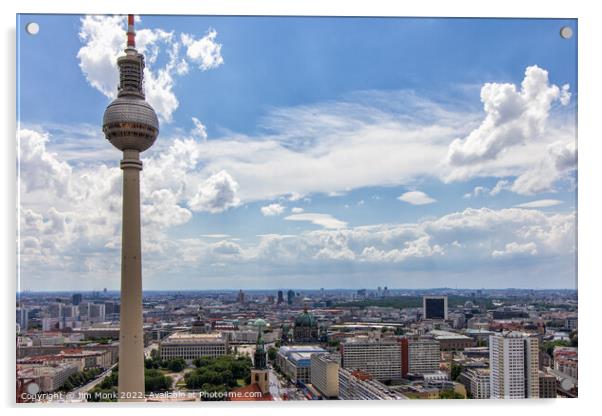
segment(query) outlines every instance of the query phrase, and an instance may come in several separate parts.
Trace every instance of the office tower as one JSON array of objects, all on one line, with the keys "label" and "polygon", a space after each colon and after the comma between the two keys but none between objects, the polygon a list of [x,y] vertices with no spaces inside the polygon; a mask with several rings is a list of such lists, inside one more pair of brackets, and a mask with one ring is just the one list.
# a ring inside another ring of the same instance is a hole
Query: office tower
[{"label": "office tower", "polygon": [[22,307],[17,307],[16,310],[16,323],[19,324],[20,330],[23,331],[27,330],[28,328],[29,312],[26,308]]},{"label": "office tower", "polygon": [[82,301],[82,295],[78,293],[72,295],[72,303],[74,306],[78,306]]},{"label": "office tower", "polygon": [[446,320],[448,317],[448,301],[447,296],[423,296],[423,320]]},{"label": "office tower", "polygon": [[128,15],[127,47],[124,55],[117,59],[120,75],[117,98],[106,108],[103,119],[103,131],[109,142],[124,153],[120,165],[123,175],[122,238],[121,273],[121,307],[119,353],[119,384],[118,388],[120,399],[127,401],[144,401],[144,354],[142,312],[141,230],[140,223],[140,172],[143,166],[139,154],[152,146],[159,134],[159,125],[157,115],[153,109],[145,100],[143,81],[145,64],[143,55],[138,53],[135,46],[134,15]]},{"label": "office tower", "polygon": [[237,302],[241,304],[244,304],[245,302],[245,295],[241,288],[237,296]]},{"label": "office tower", "polygon": [[105,321],[105,315],[106,317],[105,309],[105,305],[103,304],[89,304],[89,314],[88,319],[93,322],[101,322]]},{"label": "office tower", "polygon": [[63,314],[63,304],[61,303],[56,302],[49,305],[47,309],[47,314],[49,318],[62,318]]},{"label": "office tower", "polygon": [[354,370],[361,370],[370,374],[374,378],[380,381],[398,380],[402,378],[402,344],[401,340],[393,338],[380,340],[363,337],[359,337],[345,339],[340,345],[341,362],[341,366],[347,369]]},{"label": "office tower", "polygon": [[278,305],[284,302],[283,293],[283,291],[281,290],[279,290],[277,296],[277,303]]},{"label": "office tower", "polygon": [[491,380],[491,398],[502,399],[539,398],[538,342],[537,338],[518,332],[509,332],[490,336],[489,340]]},{"label": "office tower", "polygon": [[423,374],[428,373],[433,373],[439,370],[439,366],[441,358],[440,347],[439,342],[432,337],[425,336],[417,339],[410,339],[408,343],[408,351],[409,373],[419,373]]},{"label": "office tower", "polygon": [[295,295],[294,291],[293,290],[289,290],[287,293],[287,301],[288,305],[292,305],[294,301]]},{"label": "office tower", "polygon": [[339,394],[339,379],[340,357],[338,354],[321,353],[312,354],[310,359],[311,373],[311,383],[324,397],[331,398],[337,398]]}]

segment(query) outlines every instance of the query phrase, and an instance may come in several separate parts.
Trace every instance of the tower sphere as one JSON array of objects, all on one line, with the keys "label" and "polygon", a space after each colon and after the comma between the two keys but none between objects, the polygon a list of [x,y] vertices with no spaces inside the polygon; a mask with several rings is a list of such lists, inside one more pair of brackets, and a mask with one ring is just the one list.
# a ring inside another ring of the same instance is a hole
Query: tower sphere
[{"label": "tower sphere", "polygon": [[158,135],[159,129],[159,124],[157,116],[154,110],[144,99],[134,95],[124,95],[117,98],[106,108],[103,119],[103,131],[107,139],[117,148],[121,150],[137,150],[142,152],[152,146]]}]

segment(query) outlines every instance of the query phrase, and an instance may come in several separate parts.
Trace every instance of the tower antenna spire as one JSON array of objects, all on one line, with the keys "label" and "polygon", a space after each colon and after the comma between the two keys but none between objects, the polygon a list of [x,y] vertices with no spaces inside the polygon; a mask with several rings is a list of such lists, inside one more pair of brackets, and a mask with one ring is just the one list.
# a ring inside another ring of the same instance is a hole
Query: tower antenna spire
[{"label": "tower antenna spire", "polygon": [[134,27],[134,15],[132,14],[128,14],[128,22],[127,41],[127,45],[128,47],[135,48],[135,37],[136,35]]}]

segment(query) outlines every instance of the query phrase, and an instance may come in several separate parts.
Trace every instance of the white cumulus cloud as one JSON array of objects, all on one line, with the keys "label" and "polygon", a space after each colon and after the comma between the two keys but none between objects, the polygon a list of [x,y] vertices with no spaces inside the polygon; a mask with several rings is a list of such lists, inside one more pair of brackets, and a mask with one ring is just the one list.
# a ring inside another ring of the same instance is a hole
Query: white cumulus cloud
[{"label": "white cumulus cloud", "polygon": [[506,244],[503,250],[494,250],[492,253],[492,257],[497,258],[517,257],[522,256],[534,256],[538,254],[536,244],[532,242],[522,244],[515,242],[510,243]]},{"label": "white cumulus cloud", "polygon": [[544,133],[552,102],[559,100],[564,104],[568,104],[568,87],[564,88],[561,100],[561,89],[557,86],[549,83],[547,71],[536,66],[531,66],[526,69],[524,79],[519,90],[512,84],[486,83],[481,90],[481,97],[486,115],[480,126],[463,139],[456,139],[449,145],[448,160],[451,165],[468,165],[494,159],[507,148],[538,139]]},{"label": "white cumulus cloud", "polygon": [[[136,31],[136,46],[139,52],[145,55],[146,67],[144,72],[145,78],[145,94],[147,100],[155,110],[162,121],[171,122],[173,114],[180,105],[174,91],[177,77],[189,73],[188,62],[181,55],[181,49],[185,45],[187,58],[195,62],[204,58],[208,64],[200,67],[204,70],[214,68],[224,63],[219,53],[222,46],[214,43],[216,32],[212,29],[200,41],[193,41],[192,35],[182,34],[178,37],[173,31],[169,32],[159,28],[143,28]],[[124,16],[89,15],[82,18],[79,36],[83,44],[77,54],[80,68],[90,85],[112,100],[116,97],[119,74],[116,60],[123,52],[126,43],[125,20]],[[162,66],[157,65],[161,53],[167,56]],[[202,42],[200,46],[195,46],[196,42]]]},{"label": "white cumulus cloud", "polygon": [[228,172],[223,170],[211,176],[200,184],[197,189],[195,194],[189,199],[188,205],[192,210],[197,212],[204,211],[212,213],[219,213],[229,208],[239,205],[240,201],[237,195],[239,185]]},{"label": "white cumulus cloud", "polygon": [[261,207],[260,210],[263,216],[276,216],[280,215],[285,212],[286,207],[278,203],[273,203],[266,206]]},{"label": "white cumulus cloud", "polygon": [[223,57],[221,55],[221,49],[222,45],[216,42],[217,33],[215,29],[210,28],[202,38],[195,40],[193,36],[188,34],[182,34],[181,37],[182,44],[187,48],[186,53],[187,57],[198,65],[200,69],[204,71],[211,69],[216,68],[224,63]]},{"label": "white cumulus cloud", "polygon": [[436,202],[436,199],[429,196],[425,193],[420,191],[410,191],[403,194],[396,199],[409,203],[413,205],[423,205],[430,204]]}]

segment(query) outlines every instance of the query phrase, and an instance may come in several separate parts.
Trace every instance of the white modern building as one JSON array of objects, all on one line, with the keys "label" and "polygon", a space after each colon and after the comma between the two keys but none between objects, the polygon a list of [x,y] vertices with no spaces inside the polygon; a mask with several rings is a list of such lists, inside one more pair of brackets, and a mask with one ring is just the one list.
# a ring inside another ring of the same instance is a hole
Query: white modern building
[{"label": "white modern building", "polygon": [[473,399],[489,399],[491,396],[491,373],[489,369],[483,368],[473,368],[475,369],[470,369],[465,372],[466,377],[469,381],[469,386],[471,395]]},{"label": "white modern building", "polygon": [[220,333],[198,334],[194,334],[186,332],[175,332],[159,343],[159,355],[162,360],[177,358],[183,358],[184,360],[191,361],[197,358],[205,356],[214,357],[228,354],[228,342]]},{"label": "white modern building", "polygon": [[339,395],[339,378],[340,356],[336,354],[319,353],[311,355],[311,383],[324,397],[331,398],[337,398]]},{"label": "white modern building", "polygon": [[490,355],[490,367],[491,373],[490,386],[491,398],[500,399],[539,398],[538,363],[538,338],[519,332],[509,332],[492,336],[489,341]]},{"label": "white modern building", "polygon": [[421,337],[417,339],[410,339],[408,343],[409,373],[434,373],[438,371],[441,357],[439,342],[432,337]]},{"label": "white modern building", "polygon": [[395,338],[381,339],[375,339],[367,337],[356,337],[352,338],[348,338],[340,344],[341,362],[342,367],[351,370],[361,370],[369,373],[377,380],[381,381],[398,380],[402,378],[402,348],[401,341]]}]

